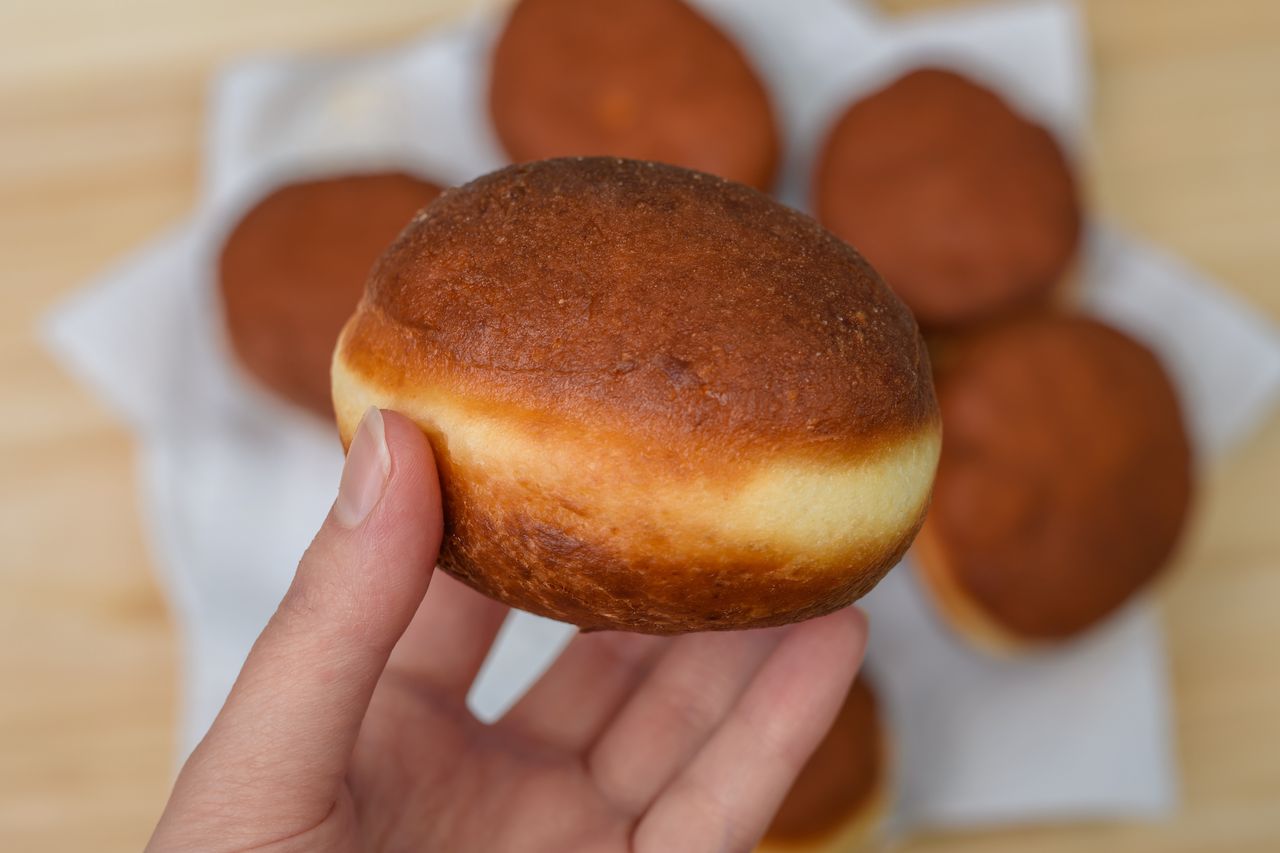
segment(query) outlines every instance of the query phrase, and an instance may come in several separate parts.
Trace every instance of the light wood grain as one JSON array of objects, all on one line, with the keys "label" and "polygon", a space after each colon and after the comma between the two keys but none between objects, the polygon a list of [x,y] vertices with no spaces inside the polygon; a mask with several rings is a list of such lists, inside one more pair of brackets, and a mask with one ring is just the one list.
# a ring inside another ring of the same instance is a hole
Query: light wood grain
[{"label": "light wood grain", "polygon": [[[105,0],[9,1],[0,13],[0,498],[0,850],[137,850],[142,845],[165,797],[169,776],[178,653],[141,537],[129,438],[100,405],[59,372],[40,350],[33,330],[40,314],[80,282],[183,215],[193,203],[207,81],[220,62],[251,51],[344,51],[394,42],[461,11],[466,0],[140,0],[126,4]],[[1280,321],[1280,3],[1272,0],[1095,0],[1085,5],[1097,76],[1095,123],[1087,164],[1089,193],[1103,214],[1175,250]],[[917,838],[904,845],[909,851],[1239,851],[1280,849],[1280,539],[1280,423],[1272,422],[1207,478],[1193,531],[1160,595],[1169,629],[1184,803],[1176,817],[1163,823],[1035,828]],[[896,13],[944,3],[885,0]]]}]

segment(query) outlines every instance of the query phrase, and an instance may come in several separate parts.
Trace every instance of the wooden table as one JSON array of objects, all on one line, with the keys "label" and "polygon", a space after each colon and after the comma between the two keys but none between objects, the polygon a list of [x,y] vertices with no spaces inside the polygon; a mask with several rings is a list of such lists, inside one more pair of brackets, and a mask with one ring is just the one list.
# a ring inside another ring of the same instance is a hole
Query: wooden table
[{"label": "wooden table", "polygon": [[[390,43],[458,12],[466,0],[62,0],[8,0],[0,18],[0,472],[0,850],[136,850],[144,842],[166,794],[170,770],[177,667],[173,635],[142,541],[129,437],[90,395],[57,370],[38,345],[34,326],[42,312],[88,277],[187,212],[194,200],[206,82],[220,62],[251,51],[347,50]],[[1187,257],[1280,323],[1280,4],[1275,0],[1097,0],[1085,4],[1097,75],[1096,128],[1088,155],[1088,192],[1103,214]],[[1280,844],[1280,421],[1274,420],[1204,482],[1195,526],[1160,596],[1169,630],[1184,803],[1177,817],[1165,823],[1037,828],[913,839],[910,851],[1277,850]],[[897,11],[939,3],[886,2]]]}]

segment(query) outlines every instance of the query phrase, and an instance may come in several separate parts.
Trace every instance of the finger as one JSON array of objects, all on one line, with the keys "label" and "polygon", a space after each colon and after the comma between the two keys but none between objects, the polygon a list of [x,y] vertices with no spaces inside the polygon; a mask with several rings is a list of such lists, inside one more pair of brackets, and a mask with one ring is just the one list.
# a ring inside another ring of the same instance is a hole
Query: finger
[{"label": "finger", "polygon": [[388,669],[463,697],[476,677],[508,612],[507,607],[482,595],[444,572],[438,572],[432,581],[430,592],[396,645],[388,662]]},{"label": "finger", "polygon": [[669,641],[662,637],[618,632],[578,633],[547,671],[502,718],[501,725],[513,727],[567,750],[578,751],[590,745],[649,670],[656,655]]},{"label": "finger", "polygon": [[796,626],[768,658],[733,710],[695,758],[661,793],[635,829],[634,846],[640,851],[745,850],[754,848],[804,764],[832,724],[860,664],[865,647],[867,629],[864,615],[852,608]]},{"label": "finger", "polygon": [[313,825],[333,806],[366,707],[391,650],[413,616],[428,587],[441,539],[442,525],[439,485],[431,450],[421,431],[405,418],[371,409],[364,417],[352,443],[335,504],[301,562],[290,589],[252,649],[224,707],[179,777],[169,810],[195,805],[196,810],[238,814],[237,829],[255,837]]},{"label": "finger", "polygon": [[611,801],[630,814],[641,814],[655,796],[694,755],[733,707],[767,656],[778,645],[787,629],[764,630],[686,635],[675,640],[600,737],[587,759],[587,766],[598,786]]}]

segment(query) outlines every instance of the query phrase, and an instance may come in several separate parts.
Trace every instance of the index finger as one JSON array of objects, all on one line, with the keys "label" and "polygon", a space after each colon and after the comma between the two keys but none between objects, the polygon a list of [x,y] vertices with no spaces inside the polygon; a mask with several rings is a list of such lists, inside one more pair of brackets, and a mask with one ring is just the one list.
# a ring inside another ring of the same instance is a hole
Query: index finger
[{"label": "index finger", "polygon": [[695,758],[659,795],[637,827],[634,839],[637,850],[749,850],[759,841],[795,779],[832,724],[860,666],[867,639],[866,617],[855,608],[851,608],[795,626],[774,651],[723,723]]}]

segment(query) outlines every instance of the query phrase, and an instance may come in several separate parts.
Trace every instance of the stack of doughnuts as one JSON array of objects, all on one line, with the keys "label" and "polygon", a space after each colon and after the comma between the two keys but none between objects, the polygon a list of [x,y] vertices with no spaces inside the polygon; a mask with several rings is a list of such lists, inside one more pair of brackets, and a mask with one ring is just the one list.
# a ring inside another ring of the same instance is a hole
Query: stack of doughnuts
[{"label": "stack of doughnuts", "polygon": [[[1190,445],[1174,391],[1156,356],[1121,332],[1058,307],[1081,241],[1083,208],[1070,162],[1050,132],[978,82],[948,69],[917,69],[854,101],[834,119],[811,176],[815,220],[768,198],[779,164],[779,133],[765,88],[735,44],[681,0],[519,0],[494,47],[487,101],[495,132],[514,165],[447,191],[407,174],[345,175],[279,187],[249,211],[225,240],[218,267],[226,324],[237,359],[267,388],[315,413],[334,414],[345,444],[370,406],[399,410],[420,425],[437,456],[446,516],[440,568],[508,605],[591,629],[669,634],[782,625],[841,609],[871,590],[915,540],[919,574],[941,617],[979,647],[1006,652],[1065,641],[1100,623],[1160,574],[1184,525],[1192,491]],[[887,808],[885,735],[870,688],[861,678],[769,830],[764,850],[855,850]]]}]

